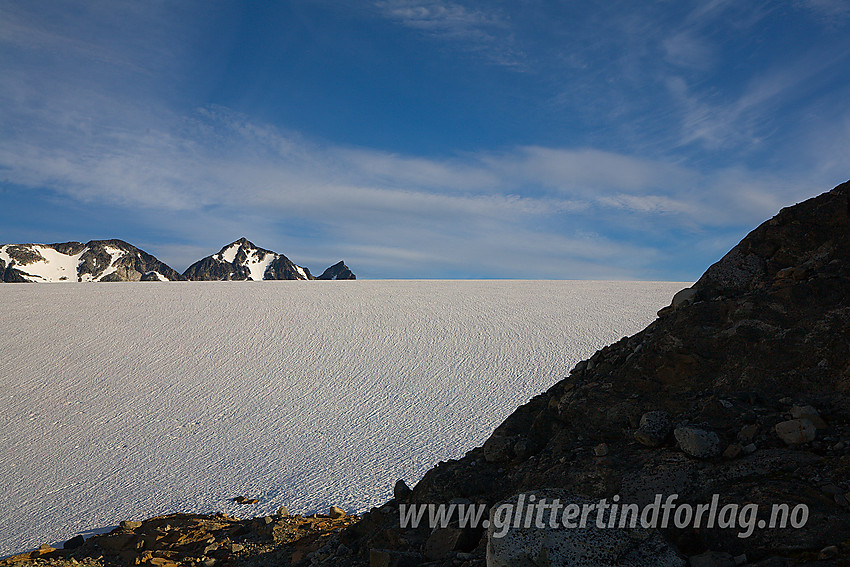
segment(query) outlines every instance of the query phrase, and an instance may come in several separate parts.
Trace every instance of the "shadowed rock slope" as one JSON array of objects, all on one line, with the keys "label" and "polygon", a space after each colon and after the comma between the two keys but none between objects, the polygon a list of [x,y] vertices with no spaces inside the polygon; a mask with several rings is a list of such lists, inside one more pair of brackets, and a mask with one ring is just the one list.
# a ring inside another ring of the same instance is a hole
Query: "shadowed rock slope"
[{"label": "shadowed rock slope", "polygon": [[[557,488],[594,500],[619,495],[623,503],[650,503],[656,494],[679,494],[678,502],[707,503],[718,493],[722,503],[758,503],[762,512],[774,504],[807,505],[810,517],[802,529],[756,529],[748,538],[740,538],[738,529],[667,529],[662,534],[685,558],[713,551],[753,563],[762,560],[771,565],[806,563],[850,565],[850,215],[850,181],[825,194],[785,209],[753,231],[688,289],[681,291],[644,331],[604,348],[576,366],[569,376],[516,410],[483,445],[459,460],[442,463],[430,470],[409,495],[373,511],[346,533],[347,543],[366,564],[372,548],[400,550],[449,566],[462,549],[455,543],[441,553],[428,553],[428,542],[440,537],[428,529],[399,530],[398,503],[473,502],[491,505],[518,492]],[[486,542],[480,531],[465,535],[477,539],[469,565],[483,557]]]}]

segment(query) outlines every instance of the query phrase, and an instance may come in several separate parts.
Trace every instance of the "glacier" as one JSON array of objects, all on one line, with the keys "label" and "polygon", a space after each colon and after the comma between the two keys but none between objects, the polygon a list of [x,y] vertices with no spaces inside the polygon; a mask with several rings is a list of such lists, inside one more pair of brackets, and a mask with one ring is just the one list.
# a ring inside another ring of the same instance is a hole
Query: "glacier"
[{"label": "glacier", "polygon": [[[240,517],[272,514],[283,504],[293,513],[323,512],[333,504],[355,513],[387,501],[398,478],[413,486],[430,467],[481,444],[515,408],[568,374],[573,365],[599,348],[644,328],[686,282],[356,280],[341,282],[302,281],[69,284],[60,286],[0,285],[0,302],[7,323],[0,339],[0,463],[4,481],[0,487],[0,557],[108,529],[122,519],[140,519],[171,512],[223,512]],[[244,507],[229,500],[239,494],[260,501]]]}]

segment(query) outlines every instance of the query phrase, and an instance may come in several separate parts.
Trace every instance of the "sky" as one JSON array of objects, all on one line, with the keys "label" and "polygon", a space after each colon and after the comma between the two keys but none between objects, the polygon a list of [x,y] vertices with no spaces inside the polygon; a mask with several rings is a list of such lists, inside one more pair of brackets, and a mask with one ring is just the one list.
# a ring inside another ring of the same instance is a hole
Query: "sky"
[{"label": "sky", "polygon": [[0,243],[56,242],[122,238],[179,270],[242,236],[317,272],[343,258],[360,278],[464,278],[693,280],[752,229],[784,207],[829,190],[850,177],[850,0],[596,2],[465,0],[100,1],[0,0]]}]

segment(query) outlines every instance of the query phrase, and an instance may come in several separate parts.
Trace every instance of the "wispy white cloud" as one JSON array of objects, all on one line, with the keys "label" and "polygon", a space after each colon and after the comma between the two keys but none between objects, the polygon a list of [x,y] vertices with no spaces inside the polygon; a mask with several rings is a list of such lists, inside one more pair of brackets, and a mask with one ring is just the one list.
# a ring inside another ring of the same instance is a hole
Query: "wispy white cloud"
[{"label": "wispy white cloud", "polygon": [[497,65],[519,69],[523,67],[523,59],[520,52],[516,49],[510,23],[503,14],[495,9],[493,4],[484,4],[478,7],[468,7],[458,2],[447,0],[382,0],[375,3],[381,15],[398,24],[439,40],[450,42],[478,55]]}]

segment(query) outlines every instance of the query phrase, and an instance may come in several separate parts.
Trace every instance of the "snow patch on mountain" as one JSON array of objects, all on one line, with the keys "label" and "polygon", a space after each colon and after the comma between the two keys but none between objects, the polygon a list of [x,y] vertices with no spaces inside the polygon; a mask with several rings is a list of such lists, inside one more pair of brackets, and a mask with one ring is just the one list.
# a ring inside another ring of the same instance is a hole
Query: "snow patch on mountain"
[{"label": "snow patch on mountain", "polygon": [[[30,244],[28,245],[3,245],[0,249],[0,258],[7,267],[11,265],[23,274],[24,278],[33,282],[78,282],[77,268],[81,257],[87,248],[76,254],[70,255],[62,253],[46,245]],[[39,258],[25,264],[21,252],[30,252]],[[14,256],[10,253],[10,249],[18,251]]]}]

